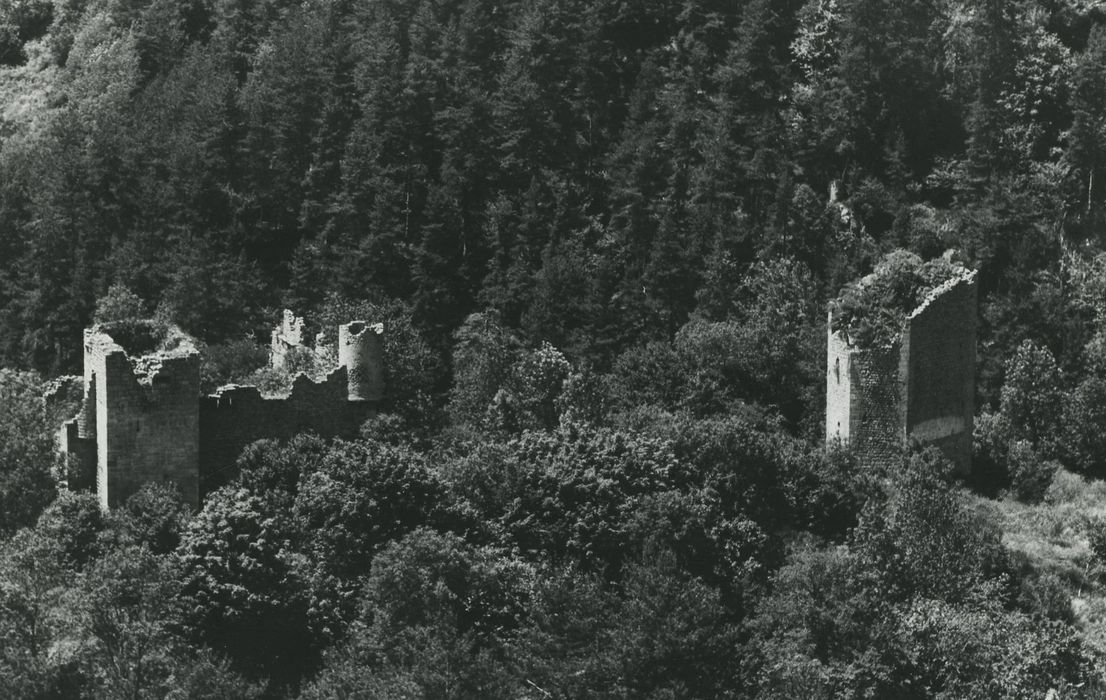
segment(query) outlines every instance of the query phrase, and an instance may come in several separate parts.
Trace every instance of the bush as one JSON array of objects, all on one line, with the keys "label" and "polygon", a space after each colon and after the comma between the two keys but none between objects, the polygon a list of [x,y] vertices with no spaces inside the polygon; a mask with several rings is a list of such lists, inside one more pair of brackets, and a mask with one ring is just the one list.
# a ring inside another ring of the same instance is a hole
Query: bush
[{"label": "bush", "polygon": [[1014,442],[1009,451],[1008,466],[1011,492],[1018,500],[1027,503],[1040,503],[1049,487],[1059,466],[1056,462],[1043,459],[1026,440]]},{"label": "bush", "polygon": [[25,59],[21,41],[18,35],[18,28],[8,24],[0,24],[0,65],[9,66],[16,66],[22,64]]},{"label": "bush", "polygon": [[838,446],[831,446],[824,450],[803,451],[784,460],[785,488],[788,501],[794,512],[797,525],[810,532],[837,542],[843,541],[848,532],[857,525],[857,518],[866,501],[876,490],[877,480],[872,472],[862,467],[851,452]]},{"label": "bush", "polygon": [[41,512],[55,497],[57,493],[53,476],[62,466],[55,445],[55,433],[58,427],[50,422],[50,415],[43,400],[44,386],[37,375],[0,368],[0,537],[6,537],[19,528],[33,524]]},{"label": "bush", "polygon": [[507,387],[525,413],[526,427],[552,429],[558,423],[557,402],[565,382],[572,372],[572,366],[560,351],[544,341],[540,347],[523,354],[511,369]]},{"label": "bush", "polygon": [[164,483],[148,482],[126,500],[123,506],[111,512],[108,518],[117,536],[126,543],[147,547],[153,554],[162,555],[171,552],[179,545],[182,533],[186,529],[191,516],[190,508],[183,500],[179,491],[175,485]]},{"label": "bush", "polygon": [[502,325],[497,314],[493,311],[471,314],[454,334],[453,373],[449,410],[456,423],[470,423],[483,414],[506,379],[520,351],[521,343],[514,333]]},{"label": "bush", "polygon": [[145,302],[136,294],[124,285],[117,283],[111,286],[105,295],[97,300],[94,321],[100,323],[127,321],[133,321],[146,318],[149,314]]},{"label": "bush", "polygon": [[1084,527],[1085,533],[1088,541],[1088,545],[1093,556],[1098,564],[1106,564],[1106,518],[1096,517],[1088,520]]},{"label": "bush", "polygon": [[975,418],[973,433],[971,480],[976,488],[992,497],[1009,486],[1009,448],[1011,437],[1008,423],[998,414],[985,412]]},{"label": "bush", "polygon": [[999,581],[1005,574],[1007,559],[998,526],[970,508],[963,494],[949,484],[943,471],[951,472],[951,466],[935,449],[931,448],[904,461],[887,482],[884,495],[869,500],[859,518],[859,524],[851,534],[850,545],[882,579],[881,597],[889,601],[902,601],[913,596],[957,602],[973,599]]},{"label": "bush", "polygon": [[689,370],[686,365],[686,359],[677,352],[672,343],[654,341],[647,344],[631,347],[616,358],[612,371],[613,398],[617,406],[627,409],[648,405],[675,408],[687,392]]},{"label": "bush", "polygon": [[[1036,503],[1041,501],[1059,465],[1054,461],[1061,455],[1078,455],[1087,441],[1078,439],[1073,430],[1085,433],[1089,425],[1079,419],[1095,414],[1089,408],[1094,391],[1087,394],[1088,401],[1076,401],[1065,416],[1062,378],[1055,359],[1047,349],[1027,340],[1023,342],[1006,364],[1006,376],[1001,392],[1000,411],[996,414],[985,412],[976,419],[973,435],[974,480],[987,491],[1009,488],[1011,495],[1023,502]],[[1077,423],[1077,427],[1069,429],[1065,440],[1064,424],[1069,421]]]},{"label": "bush", "polygon": [[964,268],[944,258],[924,262],[915,254],[902,250],[896,250],[885,256],[877,265],[873,273],[855,284],[849,285],[838,300],[832,322],[832,330],[842,332],[852,344],[863,348],[887,346],[894,342],[901,334],[907,315],[922,303],[928,293],[945,282],[965,272]]},{"label": "bush", "polygon": [[1082,382],[1064,404],[1064,439],[1060,445],[1065,460],[1073,469],[1089,476],[1100,478],[1106,477],[1106,432],[1101,429],[1106,423],[1106,380],[1093,375]]},{"label": "bush", "polygon": [[1037,451],[1047,458],[1055,457],[1062,432],[1061,422],[1064,396],[1061,374],[1055,359],[1049,350],[1028,340],[1020,345],[1015,354],[1007,363],[1005,380],[1001,393],[1000,414],[1007,423],[1012,433],[1029,441]]},{"label": "bush", "polygon": [[268,363],[269,351],[248,338],[217,344],[209,345],[202,351],[201,370],[201,390],[207,394],[220,386],[228,383],[247,383],[249,377]]},{"label": "bush", "polygon": [[27,42],[41,37],[47,32],[53,18],[53,3],[48,0],[11,0],[0,4],[0,65],[17,66],[25,63],[27,57],[22,46]]},{"label": "bush", "polygon": [[1078,475],[1060,468],[1054,475],[1050,485],[1045,494],[1044,502],[1055,505],[1075,502],[1086,493],[1087,481]]},{"label": "bush", "polygon": [[1030,614],[1039,618],[1062,621],[1070,624],[1074,622],[1074,615],[1071,604],[1071,595],[1063,580],[1056,573],[1034,573],[1026,576],[1020,580],[1017,600],[1021,608]]}]

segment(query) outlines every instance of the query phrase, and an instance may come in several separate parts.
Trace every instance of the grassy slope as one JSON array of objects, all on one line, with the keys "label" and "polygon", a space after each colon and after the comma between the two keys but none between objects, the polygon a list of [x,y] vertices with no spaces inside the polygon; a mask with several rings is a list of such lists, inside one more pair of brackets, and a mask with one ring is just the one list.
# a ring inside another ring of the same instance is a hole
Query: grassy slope
[{"label": "grassy slope", "polygon": [[1077,623],[1088,643],[1106,654],[1106,566],[1095,562],[1086,535],[1087,523],[1099,518],[1106,519],[1106,482],[1089,482],[1077,475],[1062,470],[1056,474],[1044,501],[1037,505],[1028,505],[1011,499],[993,500],[978,496],[972,496],[974,507],[996,522],[1002,530],[1004,544],[1012,550],[1023,553],[1038,571],[1052,573],[1065,583],[1072,595],[1072,609]]}]

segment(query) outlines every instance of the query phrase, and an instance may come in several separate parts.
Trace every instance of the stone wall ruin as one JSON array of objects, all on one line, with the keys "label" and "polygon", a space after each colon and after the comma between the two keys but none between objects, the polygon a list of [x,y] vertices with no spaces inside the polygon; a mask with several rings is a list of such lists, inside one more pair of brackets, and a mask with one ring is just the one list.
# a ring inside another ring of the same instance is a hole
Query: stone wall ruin
[{"label": "stone wall ruin", "polygon": [[[234,476],[237,457],[250,442],[267,438],[286,439],[305,431],[325,437],[355,437],[362,422],[375,413],[384,393],[382,326],[356,321],[339,327],[339,365],[318,382],[299,373],[286,395],[266,396],[255,386],[228,385],[207,396],[200,396],[200,352],[192,339],[177,328],[150,321],[99,324],[85,331],[84,396],[76,416],[65,422],[60,433],[62,451],[70,458],[70,489],[95,489],[104,508],[116,507],[147,482],[172,482],[190,505],[197,508],[203,495]],[[274,330],[270,364],[282,368],[289,354],[302,349],[303,321],[287,310],[281,324]]]},{"label": "stone wall ruin", "polygon": [[896,459],[903,446],[911,442],[939,447],[960,473],[970,473],[974,405],[977,314],[976,272],[966,271],[932,290],[908,316],[900,337],[888,347],[860,348],[851,344],[843,334],[832,330],[832,312],[828,327],[827,360],[826,439],[847,444],[864,463],[887,464]]}]

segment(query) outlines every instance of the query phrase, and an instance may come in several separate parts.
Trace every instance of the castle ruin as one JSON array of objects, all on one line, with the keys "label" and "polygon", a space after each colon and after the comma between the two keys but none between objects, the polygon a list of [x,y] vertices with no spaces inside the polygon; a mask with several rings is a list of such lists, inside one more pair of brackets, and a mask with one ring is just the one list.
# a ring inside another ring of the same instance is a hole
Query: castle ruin
[{"label": "castle ruin", "polygon": [[828,325],[826,416],[826,441],[842,441],[866,464],[892,464],[905,444],[914,443],[938,446],[961,474],[970,473],[974,406],[977,314],[976,271],[965,270],[932,290],[907,316],[902,332],[889,346],[857,347],[842,332],[833,330],[833,310]]},{"label": "castle ruin", "polygon": [[[324,437],[355,437],[362,422],[375,413],[384,395],[382,325],[356,321],[338,327],[337,366],[318,382],[298,373],[286,395],[266,396],[255,386],[226,385],[203,397],[200,390],[200,352],[192,338],[176,327],[147,320],[100,324],[84,331],[84,394],[78,414],[61,427],[61,450],[72,461],[70,488],[96,490],[103,508],[116,507],[147,482],[172,482],[190,505],[197,508],[203,495],[230,480],[243,447],[263,438],[288,438],[308,430]],[[303,320],[286,311],[282,322],[273,333],[272,365],[282,370],[290,352],[311,352],[324,357],[321,347],[305,347],[302,342]]]}]

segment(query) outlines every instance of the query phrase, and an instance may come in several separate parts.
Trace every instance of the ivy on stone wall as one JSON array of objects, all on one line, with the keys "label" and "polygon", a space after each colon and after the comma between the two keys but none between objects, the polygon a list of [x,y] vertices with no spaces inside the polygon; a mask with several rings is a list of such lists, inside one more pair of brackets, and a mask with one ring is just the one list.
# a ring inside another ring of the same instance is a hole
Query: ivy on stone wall
[{"label": "ivy on stone wall", "polygon": [[927,295],[942,284],[965,272],[964,268],[944,257],[926,261],[914,253],[897,249],[884,257],[876,266],[874,272],[855,283],[848,285],[833,306],[832,329],[845,334],[850,344],[861,348],[888,347],[899,339],[909,314],[925,301]]}]

